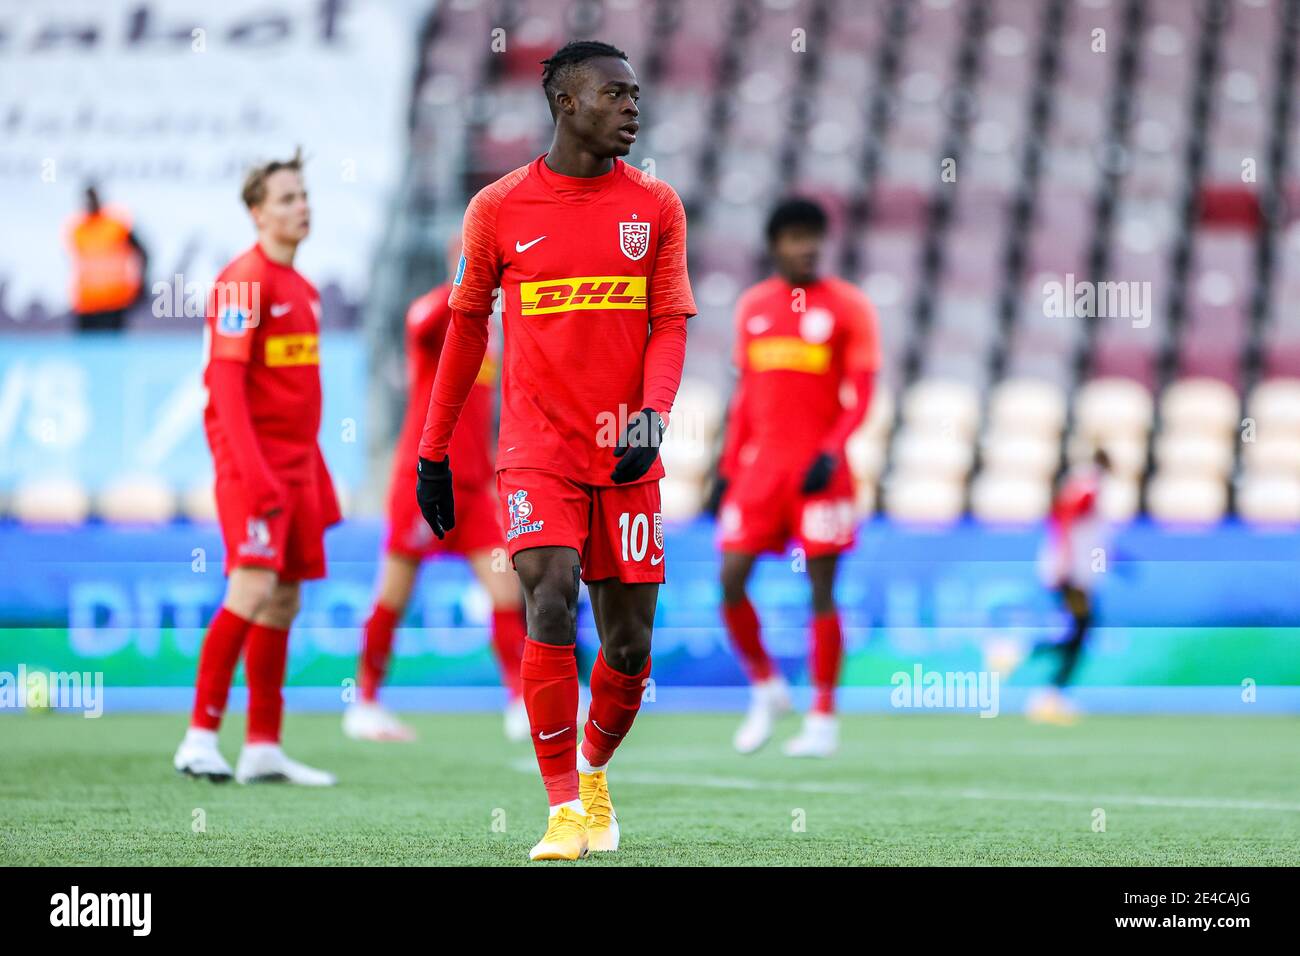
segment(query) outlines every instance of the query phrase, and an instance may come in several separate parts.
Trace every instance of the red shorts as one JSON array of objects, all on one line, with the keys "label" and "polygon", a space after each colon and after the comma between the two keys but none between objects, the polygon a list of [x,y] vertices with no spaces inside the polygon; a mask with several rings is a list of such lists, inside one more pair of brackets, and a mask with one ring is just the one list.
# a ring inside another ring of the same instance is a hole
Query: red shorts
[{"label": "red shorts", "polygon": [[496,492],[489,485],[470,488],[453,486],[455,526],[441,541],[434,535],[419,509],[415,491],[414,477],[410,481],[396,489],[389,499],[389,530],[386,545],[387,553],[420,561],[437,554],[454,554],[462,556],[504,547],[505,541],[499,518],[499,506]]},{"label": "red shorts", "polygon": [[615,578],[625,583],[662,583],[664,579],[664,540],[658,480],[615,486],[596,486],[579,483],[554,473],[532,469],[507,469],[497,472],[498,488],[505,515],[507,544],[512,560],[519,552],[533,547],[560,546],[573,548],[579,552],[583,580],[587,582]]},{"label": "red shorts", "polygon": [[215,485],[216,507],[226,550],[225,571],[228,576],[235,567],[267,568],[276,571],[280,579],[286,581],[318,579],[326,576],[324,534],[330,520],[315,482],[285,485],[286,506],[270,518],[260,518],[250,514],[240,479],[218,473]]},{"label": "red shorts", "polygon": [[854,546],[856,518],[851,473],[842,464],[826,489],[811,495],[802,494],[800,487],[806,470],[748,471],[729,484],[719,512],[719,541],[722,550],[753,554],[766,552],[783,553],[791,539],[796,539],[808,558],[845,552]]}]

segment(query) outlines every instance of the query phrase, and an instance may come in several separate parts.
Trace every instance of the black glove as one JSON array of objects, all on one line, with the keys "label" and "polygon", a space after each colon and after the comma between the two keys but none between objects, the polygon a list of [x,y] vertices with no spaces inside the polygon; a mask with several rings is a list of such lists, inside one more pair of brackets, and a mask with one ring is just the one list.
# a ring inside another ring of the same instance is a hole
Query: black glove
[{"label": "black glove", "polygon": [[619,460],[610,476],[615,484],[625,484],[643,477],[651,467],[658,456],[665,424],[657,411],[650,408],[645,408],[629,418],[626,430],[619,440],[613,454]]},{"label": "black glove", "polygon": [[418,479],[416,493],[420,511],[438,539],[442,539],[455,526],[452,478],[448,456],[439,461],[433,461],[420,457],[417,466]]},{"label": "black glove", "polygon": [[823,452],[812,463],[805,475],[801,489],[803,494],[814,494],[823,490],[828,486],[838,464],[837,456]]},{"label": "black glove", "polygon": [[704,513],[716,519],[728,486],[728,480],[720,475],[715,477],[712,486],[703,506]]}]

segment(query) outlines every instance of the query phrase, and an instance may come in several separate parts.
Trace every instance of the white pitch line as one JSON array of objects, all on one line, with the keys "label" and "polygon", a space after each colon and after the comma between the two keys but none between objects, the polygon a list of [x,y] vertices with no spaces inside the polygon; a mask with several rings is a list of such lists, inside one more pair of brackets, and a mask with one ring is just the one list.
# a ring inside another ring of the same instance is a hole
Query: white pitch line
[{"label": "white pitch line", "polygon": [[[620,771],[613,780],[617,784],[698,787],[709,789],[750,791],[791,791],[805,793],[914,797],[1003,802],[1028,802],[1109,805],[1121,804],[1168,808],[1300,813],[1300,803],[1248,800],[1229,798],[1122,795],[1102,795],[998,792],[973,788],[954,790],[921,787],[887,788],[844,783],[807,781],[775,781],[703,775],[684,777]],[[512,763],[512,769],[522,772],[536,773],[536,762],[519,760]]]}]

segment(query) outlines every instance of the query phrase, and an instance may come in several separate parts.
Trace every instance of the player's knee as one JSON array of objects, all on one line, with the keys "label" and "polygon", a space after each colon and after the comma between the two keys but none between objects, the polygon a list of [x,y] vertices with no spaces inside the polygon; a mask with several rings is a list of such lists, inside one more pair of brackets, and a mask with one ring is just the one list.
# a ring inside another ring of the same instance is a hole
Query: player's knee
[{"label": "player's knee", "polygon": [[814,613],[821,614],[836,610],[833,584],[827,584],[820,586],[815,584],[812,593],[812,605]]},{"label": "player's knee", "polygon": [[276,582],[274,573],[239,569],[230,577],[224,605],[233,612],[246,619],[251,620],[261,614],[270,603],[276,590]]},{"label": "player's knee", "polygon": [[724,604],[733,605],[746,599],[746,575],[724,568],[721,578]]},{"label": "player's knee", "polygon": [[545,574],[531,589],[529,602],[529,633],[534,639],[549,643],[569,643],[572,637],[576,636],[576,618],[578,598],[578,588],[576,576],[566,570],[562,573],[558,572]]},{"label": "player's knee", "polygon": [[288,628],[296,617],[301,605],[300,593],[298,587],[287,587],[281,586],[274,589],[259,615],[263,619],[272,626],[283,628]]},{"label": "player's knee", "polygon": [[630,623],[624,626],[612,628],[603,643],[602,652],[606,662],[612,669],[620,673],[634,675],[643,670],[651,652],[651,638],[650,629],[642,626],[638,623]]}]

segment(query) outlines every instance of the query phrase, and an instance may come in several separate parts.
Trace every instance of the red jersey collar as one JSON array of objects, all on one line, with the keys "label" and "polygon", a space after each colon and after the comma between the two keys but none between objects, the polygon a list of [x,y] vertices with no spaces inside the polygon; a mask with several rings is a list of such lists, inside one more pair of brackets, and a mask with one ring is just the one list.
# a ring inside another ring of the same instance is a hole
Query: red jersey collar
[{"label": "red jersey collar", "polygon": [[296,272],[295,266],[282,264],[268,256],[258,240],[254,244],[253,251],[263,262],[277,268],[287,270],[292,272]]},{"label": "red jersey collar", "polygon": [[546,189],[562,201],[574,203],[585,203],[593,201],[613,186],[623,174],[621,159],[615,157],[611,171],[594,177],[573,177],[558,173],[547,166],[545,161],[546,153],[536,159],[533,164],[533,171]]}]

